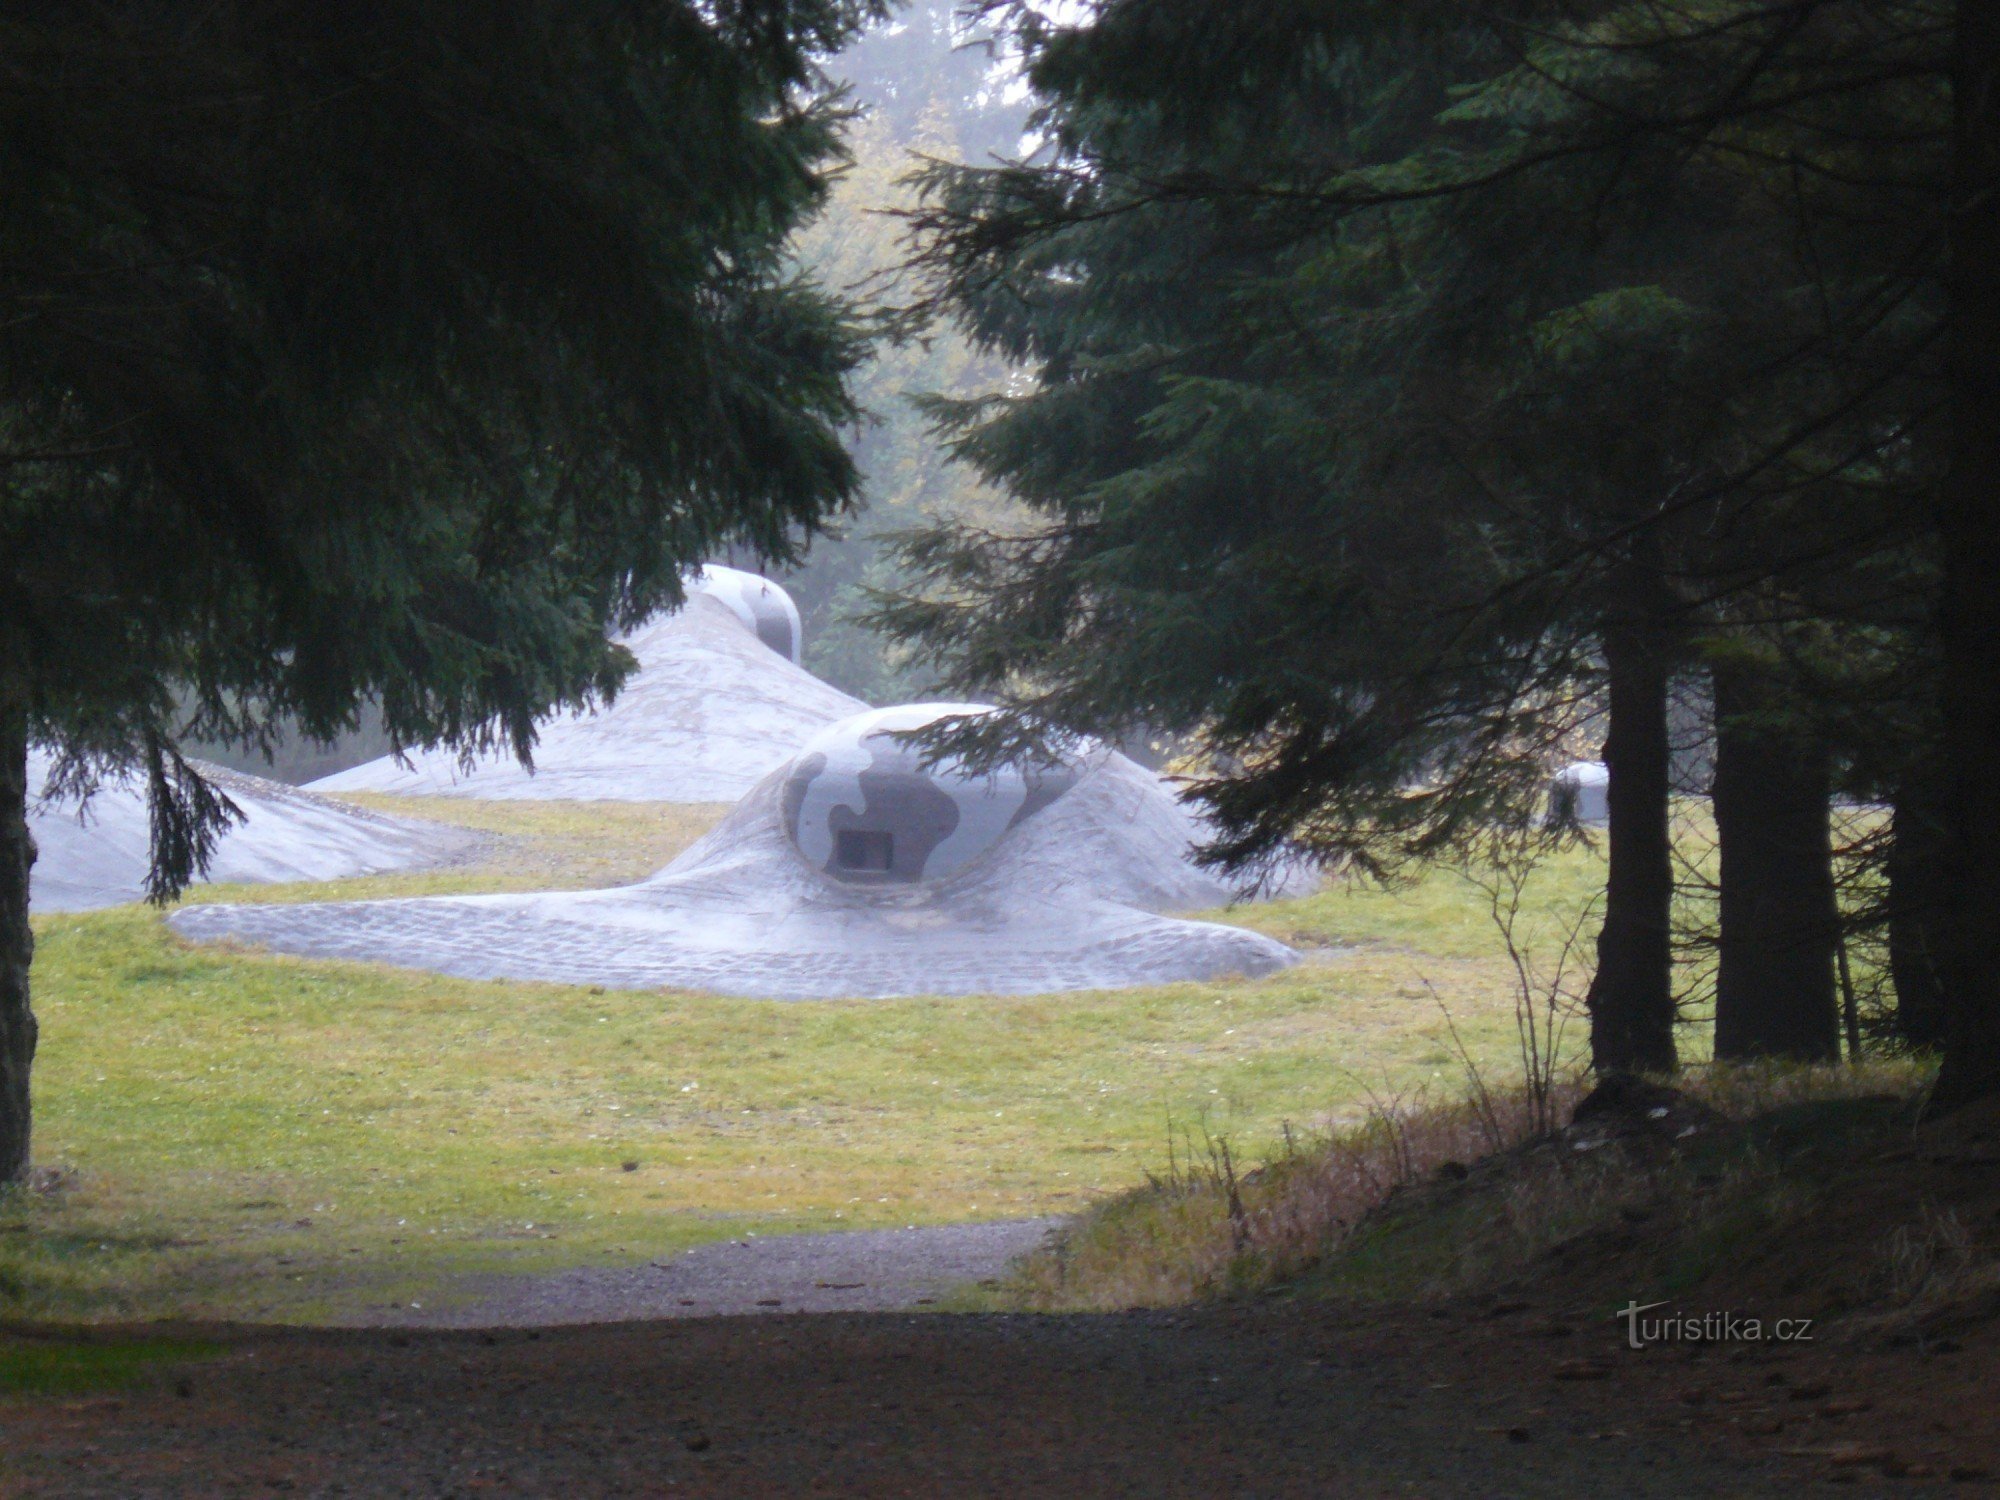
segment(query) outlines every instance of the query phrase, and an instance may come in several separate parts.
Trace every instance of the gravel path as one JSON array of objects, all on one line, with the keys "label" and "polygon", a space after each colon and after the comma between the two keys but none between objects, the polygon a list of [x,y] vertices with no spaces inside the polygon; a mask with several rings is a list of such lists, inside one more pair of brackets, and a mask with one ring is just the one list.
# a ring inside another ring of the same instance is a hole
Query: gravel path
[{"label": "gravel path", "polygon": [[[1817,1418],[1772,1377],[1852,1395],[1858,1377],[1849,1350],[1746,1365],[1700,1347],[1635,1357],[1600,1317],[1568,1338],[1549,1338],[1529,1312],[1267,1305],[1190,1313],[1037,1318],[858,1313],[506,1330],[209,1330],[218,1354],[128,1395],[67,1401],[0,1399],[0,1492],[13,1500],[213,1500],[216,1496],[605,1497],[802,1497],[1198,1500],[1362,1500],[1411,1495],[1441,1500],[1692,1500],[1696,1497],[1787,1497],[1837,1478],[1850,1498],[1980,1493],[1936,1478],[1887,1481],[1866,1464],[1844,1464],[1839,1446],[1883,1439],[1849,1430],[1854,1418]],[[1950,1391],[1927,1392],[1926,1406],[1949,1413],[1991,1397],[1971,1367]],[[1763,1436],[1767,1409],[1785,1420],[1780,1436]]]},{"label": "gravel path", "polygon": [[357,1322],[372,1326],[456,1328],[521,1327],[793,1312],[881,1311],[930,1305],[954,1286],[996,1277],[1015,1258],[1037,1247],[1058,1219],[1042,1219],[908,1229],[767,1236],[704,1245],[648,1265],[610,1269],[578,1269],[538,1275],[484,1277],[461,1285],[449,1306],[382,1310]]}]

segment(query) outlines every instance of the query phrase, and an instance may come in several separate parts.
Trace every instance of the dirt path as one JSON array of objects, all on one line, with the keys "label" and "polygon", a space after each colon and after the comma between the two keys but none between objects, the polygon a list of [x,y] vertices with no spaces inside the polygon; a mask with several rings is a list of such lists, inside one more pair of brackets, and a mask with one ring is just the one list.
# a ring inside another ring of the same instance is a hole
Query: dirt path
[{"label": "dirt path", "polygon": [[1069,1317],[831,1314],[494,1331],[221,1331],[226,1353],[141,1393],[114,1399],[0,1402],[0,1492],[18,1497],[399,1496],[1009,1497],[1776,1496],[1834,1477],[1850,1495],[1968,1493],[1935,1471],[1895,1481],[1842,1453],[1854,1446],[1844,1418],[1819,1415],[1789,1394],[1850,1376],[1841,1360],[1738,1358],[1720,1350],[1623,1352],[1612,1330],[1581,1326],[1556,1337],[1553,1308],[1353,1309],[1317,1304],[1273,1304],[1191,1313]]},{"label": "dirt path", "polygon": [[705,1245],[648,1265],[613,1269],[579,1269],[532,1276],[485,1277],[463,1284],[449,1305],[384,1308],[354,1322],[372,1326],[458,1328],[515,1327],[791,1312],[878,1311],[929,1306],[955,1285],[996,1277],[1012,1259],[1033,1250],[1058,1219],[1038,1219],[909,1229],[754,1237]]}]

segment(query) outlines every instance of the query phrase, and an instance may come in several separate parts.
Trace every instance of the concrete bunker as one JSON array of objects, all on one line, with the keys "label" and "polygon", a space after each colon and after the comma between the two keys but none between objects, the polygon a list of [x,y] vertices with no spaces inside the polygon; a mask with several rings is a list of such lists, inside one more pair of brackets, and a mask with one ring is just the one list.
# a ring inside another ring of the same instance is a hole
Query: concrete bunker
[{"label": "concrete bunker", "polygon": [[502,749],[476,757],[469,767],[450,749],[410,750],[404,757],[388,756],[316,781],[311,790],[473,798],[696,803],[735,802],[819,731],[867,707],[798,666],[802,637],[797,607],[779,585],[740,570],[710,566],[687,578],[685,607],[655,616],[620,639],[640,663],[615,700],[590,712],[558,716],[540,726],[532,773]]},{"label": "concrete bunker", "polygon": [[812,739],[786,769],[782,798],[785,833],[809,866],[831,878],[852,885],[907,885],[948,876],[991,848],[1012,829],[1055,802],[1075,785],[1084,766],[1078,756],[1043,765],[1008,764],[974,773],[952,759],[933,760],[922,745],[904,736],[949,718],[992,712],[983,704],[925,703],[874,710],[831,726]]},{"label": "concrete bunker", "polygon": [[901,737],[946,715],[985,712],[978,704],[918,704],[841,716],[775,768],[709,833],[651,879],[621,889],[300,905],[194,907],[171,918],[174,929],[196,940],[234,939],[304,956],[358,957],[475,978],[507,978],[639,989],[672,986],[784,1000],[872,996],[1048,993],[1274,973],[1299,957],[1275,939],[1219,922],[1167,915],[1216,908],[1236,893],[1190,858],[1202,829],[1159,778],[1106,747],[1086,745],[1052,763],[973,773],[947,759],[927,765],[924,746]]}]

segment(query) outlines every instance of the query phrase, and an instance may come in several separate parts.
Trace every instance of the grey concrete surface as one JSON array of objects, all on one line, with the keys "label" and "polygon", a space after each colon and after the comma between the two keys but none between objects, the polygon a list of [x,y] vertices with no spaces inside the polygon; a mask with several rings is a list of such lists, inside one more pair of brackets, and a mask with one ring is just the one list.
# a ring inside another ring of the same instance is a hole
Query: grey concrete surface
[{"label": "grey concrete surface", "polygon": [[[221,838],[208,877],[209,882],[277,883],[325,880],[450,863],[470,856],[487,842],[483,835],[425,821],[387,816],[250,775],[197,762],[201,774],[227,795],[246,817]],[[143,900],[149,860],[150,821],[143,781],[129,777],[107,783],[85,802],[68,799],[39,800],[29,820],[40,853],[31,874],[31,904],[38,911],[86,910]],[[30,757],[30,784],[39,799],[45,793],[52,758],[38,751]]]}]

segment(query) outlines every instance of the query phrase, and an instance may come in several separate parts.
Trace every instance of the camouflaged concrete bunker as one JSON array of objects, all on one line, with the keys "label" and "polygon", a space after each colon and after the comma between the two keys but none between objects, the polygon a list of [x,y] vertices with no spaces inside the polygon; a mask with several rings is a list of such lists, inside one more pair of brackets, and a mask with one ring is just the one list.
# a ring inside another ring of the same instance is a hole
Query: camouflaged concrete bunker
[{"label": "camouflaged concrete bunker", "polygon": [[190,907],[168,919],[178,933],[200,941],[235,939],[305,956],[366,958],[474,978],[506,978],[636,989],[670,986],[789,1000],[866,996],[1048,993],[1274,973],[1299,957],[1274,939],[1219,923],[1160,915],[1221,906],[1233,892],[1189,859],[1201,827],[1156,776],[1100,745],[1051,767],[970,775],[948,762],[926,767],[921,747],[897,735],[978,705],[929,704],[843,715],[764,777],[716,827],[650,880],[618,889],[332,903]]},{"label": "camouflaged concrete bunker", "polygon": [[992,712],[986,705],[932,702],[880,709],[845,720],[816,735],[792,763],[786,775],[782,801],[785,832],[812,868],[848,884],[911,884],[949,875],[992,847],[1010,831],[1067,793],[1078,779],[1079,766],[1071,762],[1029,767],[1006,765],[975,775],[948,759],[927,765],[923,746],[903,737],[946,718]]}]

